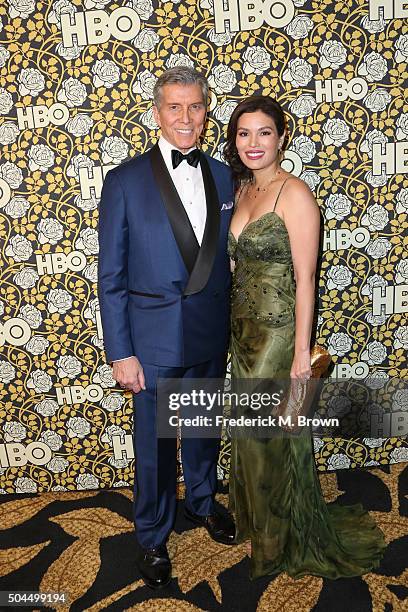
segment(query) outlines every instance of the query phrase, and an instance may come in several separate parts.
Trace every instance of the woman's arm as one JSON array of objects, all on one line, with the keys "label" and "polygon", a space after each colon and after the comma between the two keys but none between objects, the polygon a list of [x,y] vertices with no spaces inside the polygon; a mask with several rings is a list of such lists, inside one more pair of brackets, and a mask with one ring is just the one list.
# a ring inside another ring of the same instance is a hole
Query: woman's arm
[{"label": "woman's arm", "polygon": [[291,378],[309,378],[311,374],[310,359],[310,344],[316,292],[315,277],[319,245],[320,215],[318,206],[314,197],[308,186],[299,179],[288,181],[282,195],[286,196],[281,201],[281,213],[287,228],[290,241],[296,285],[295,316],[295,350],[291,370]]}]

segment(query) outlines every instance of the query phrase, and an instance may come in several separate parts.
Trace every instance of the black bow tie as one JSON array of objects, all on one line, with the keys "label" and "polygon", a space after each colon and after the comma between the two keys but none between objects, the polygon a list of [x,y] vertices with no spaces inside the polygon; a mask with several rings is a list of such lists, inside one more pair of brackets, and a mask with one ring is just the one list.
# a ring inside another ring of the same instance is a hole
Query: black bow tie
[{"label": "black bow tie", "polygon": [[188,164],[194,167],[198,166],[200,155],[200,151],[197,149],[191,150],[188,154],[184,155],[178,150],[173,149],[171,152],[173,169],[177,168],[182,161],[186,160]]}]

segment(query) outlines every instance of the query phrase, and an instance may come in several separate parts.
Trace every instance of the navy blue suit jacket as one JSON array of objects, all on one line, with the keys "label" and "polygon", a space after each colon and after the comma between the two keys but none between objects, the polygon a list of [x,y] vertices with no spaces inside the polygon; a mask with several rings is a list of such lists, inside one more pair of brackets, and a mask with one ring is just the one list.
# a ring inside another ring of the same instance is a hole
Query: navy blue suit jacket
[{"label": "navy blue suit jacket", "polygon": [[132,159],[109,171],[105,179],[101,196],[99,215],[99,238],[98,291],[107,362],[135,355],[143,362],[165,366],[188,366],[207,361],[227,350],[229,337],[229,299],[231,278],[227,250],[228,229],[232,212],[233,190],[230,170],[227,166],[201,152],[201,164],[207,199],[207,219],[202,246],[198,244],[156,144],[151,151]]}]

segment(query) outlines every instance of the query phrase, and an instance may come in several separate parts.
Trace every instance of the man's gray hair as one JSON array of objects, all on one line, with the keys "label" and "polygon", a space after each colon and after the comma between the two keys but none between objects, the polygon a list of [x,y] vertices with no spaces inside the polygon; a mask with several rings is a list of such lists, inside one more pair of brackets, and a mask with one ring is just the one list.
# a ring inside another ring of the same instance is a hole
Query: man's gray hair
[{"label": "man's gray hair", "polygon": [[154,86],[153,93],[153,97],[154,103],[157,108],[160,108],[162,88],[165,85],[172,84],[191,85],[198,84],[201,88],[204,103],[207,107],[209,88],[207,78],[202,74],[190,66],[176,66],[165,71],[157,80]]}]

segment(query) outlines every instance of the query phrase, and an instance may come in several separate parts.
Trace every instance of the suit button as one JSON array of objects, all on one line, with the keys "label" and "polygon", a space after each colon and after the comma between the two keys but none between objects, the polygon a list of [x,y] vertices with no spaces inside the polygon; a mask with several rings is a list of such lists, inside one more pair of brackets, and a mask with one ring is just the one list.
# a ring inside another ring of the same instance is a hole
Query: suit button
[{"label": "suit button", "polygon": [[213,297],[219,297],[219,295],[220,295],[218,291],[217,291],[213,293]]}]

